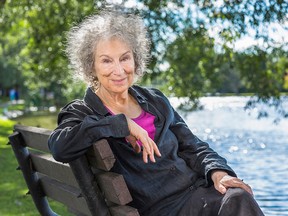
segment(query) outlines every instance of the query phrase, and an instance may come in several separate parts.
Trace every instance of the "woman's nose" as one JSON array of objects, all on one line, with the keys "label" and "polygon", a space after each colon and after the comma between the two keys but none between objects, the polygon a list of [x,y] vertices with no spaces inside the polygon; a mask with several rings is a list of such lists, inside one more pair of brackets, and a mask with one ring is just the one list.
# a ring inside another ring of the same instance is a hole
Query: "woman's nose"
[{"label": "woman's nose", "polygon": [[115,62],[114,73],[118,75],[120,75],[124,73],[124,69],[120,62]]}]

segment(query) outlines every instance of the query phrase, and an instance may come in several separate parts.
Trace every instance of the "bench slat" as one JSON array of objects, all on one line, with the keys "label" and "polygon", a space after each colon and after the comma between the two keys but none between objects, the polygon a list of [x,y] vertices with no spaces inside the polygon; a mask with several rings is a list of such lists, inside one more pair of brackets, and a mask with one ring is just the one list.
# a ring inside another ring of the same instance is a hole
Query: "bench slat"
[{"label": "bench slat", "polygon": [[39,175],[40,182],[46,195],[47,196],[55,200],[64,204],[70,208],[87,215],[91,216],[91,214],[89,209],[84,198],[82,197],[81,196],[81,190],[67,185],[62,184],[59,182],[55,180],[43,175]]},{"label": "bench slat", "polygon": [[[25,150],[25,155],[20,157],[19,164],[22,164],[24,159],[28,168],[23,170],[23,173],[29,181],[27,183],[30,190],[31,187],[34,202],[40,212],[51,212],[47,203],[42,204],[42,197],[45,195],[67,206],[70,210],[78,215],[102,215],[123,216],[139,216],[138,210],[129,206],[124,206],[132,201],[132,198],[124,179],[122,175],[110,172],[116,160],[107,140],[103,139],[96,142],[91,146],[86,155],[66,164],[55,161],[50,152],[47,142],[51,131],[47,129],[20,125],[15,125],[15,134],[9,138],[13,143],[13,149],[17,149],[21,152]],[[41,197],[38,196],[38,190],[30,185],[37,185],[42,192]],[[48,215],[55,215],[53,212]]]},{"label": "bench slat", "polygon": [[38,150],[46,152],[50,152],[50,151],[48,147],[47,141],[51,132],[52,131],[42,128],[40,128],[29,126],[15,125],[14,128],[17,131],[21,134],[25,142],[26,146],[37,149]]},{"label": "bench slat", "polygon": [[91,166],[97,169],[100,169],[105,171],[109,171],[113,166],[116,160],[108,142],[104,139],[102,139],[93,144],[93,146],[88,150],[87,155],[89,162]]},{"label": "bench slat", "polygon": [[76,180],[75,179],[74,175],[68,164],[65,164],[55,161],[51,155],[35,152],[31,152],[30,150],[30,156],[33,163],[33,167],[36,171],[52,177],[61,182],[67,183],[69,185],[79,188],[79,186]]},{"label": "bench slat", "polygon": [[133,200],[132,199],[132,198],[125,181],[122,175],[116,173],[110,172],[105,172],[98,174],[96,177],[101,188],[107,200],[108,200],[119,205],[125,205]]},{"label": "bench slat", "polygon": [[129,206],[112,206],[114,207],[110,207],[109,209],[112,215],[113,216],[140,216],[140,215],[137,209],[134,208]]}]

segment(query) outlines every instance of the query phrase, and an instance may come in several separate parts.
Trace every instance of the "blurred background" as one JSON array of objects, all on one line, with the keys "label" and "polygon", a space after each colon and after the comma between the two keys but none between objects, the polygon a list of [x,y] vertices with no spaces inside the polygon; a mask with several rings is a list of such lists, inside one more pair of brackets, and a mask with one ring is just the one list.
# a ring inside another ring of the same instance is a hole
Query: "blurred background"
[{"label": "blurred background", "polygon": [[[73,76],[64,52],[66,32],[76,23],[82,22],[83,18],[105,8],[140,14],[144,19],[152,42],[151,49],[151,60],[146,74],[139,83],[143,86],[160,88],[170,99],[172,105],[181,112],[190,128],[199,138],[209,142],[212,147],[227,159],[234,170],[254,188],[255,197],[266,215],[288,215],[288,166],[286,162],[288,153],[288,35],[288,2],[283,0],[215,0],[160,0],[88,0],[84,1],[70,0],[17,0],[0,0],[0,168],[2,172],[0,180],[0,215],[38,215],[30,197],[25,195],[27,190],[20,172],[15,171],[17,164],[10,147],[6,145],[8,135],[12,133],[13,125],[17,123],[48,128],[52,129],[56,127],[57,111],[70,100],[83,97],[86,85]],[[63,215],[69,215],[61,205],[52,203],[53,207]]]}]

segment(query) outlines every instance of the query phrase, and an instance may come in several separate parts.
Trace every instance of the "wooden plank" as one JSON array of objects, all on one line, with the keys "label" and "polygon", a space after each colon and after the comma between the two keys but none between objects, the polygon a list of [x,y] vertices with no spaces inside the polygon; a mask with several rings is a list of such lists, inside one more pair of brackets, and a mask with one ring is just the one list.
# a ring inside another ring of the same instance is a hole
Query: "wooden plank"
[{"label": "wooden plank", "polygon": [[61,182],[67,183],[69,185],[79,188],[79,186],[69,165],[70,164],[66,164],[55,161],[51,155],[37,152],[31,152],[30,150],[30,156],[33,164],[33,168],[38,172],[42,173],[55,179]]},{"label": "wooden plank", "polygon": [[100,169],[105,171],[109,171],[113,166],[116,160],[113,153],[107,140],[103,139],[94,143],[92,147],[89,149],[87,153],[87,157],[91,166],[97,169]]},{"label": "wooden plank", "polygon": [[119,205],[125,205],[133,200],[124,179],[122,175],[116,173],[110,172],[104,172],[96,176],[98,182],[102,191],[103,191],[105,198],[110,201]]},{"label": "wooden plank", "polygon": [[112,216],[140,216],[140,215],[137,209],[134,208],[126,205],[127,206],[114,206],[109,208],[110,212]]},{"label": "wooden plank", "polygon": [[72,208],[69,207],[67,208],[69,212],[76,216],[87,216],[87,215],[80,212]]},{"label": "wooden plank", "polygon": [[[31,148],[39,150],[43,152],[49,152],[49,154],[46,154],[34,151],[30,149],[30,157],[32,161],[33,167],[39,174],[39,180],[45,194],[49,197],[64,204],[74,212],[80,215],[92,215],[85,200],[81,195],[81,191],[69,165],[55,161],[51,155],[48,147],[47,141],[51,131],[46,129],[20,125],[16,125],[15,130],[21,134],[23,146],[27,146]],[[109,172],[101,173],[97,177],[99,185],[104,194],[107,201],[115,203],[122,206],[114,206],[110,208],[111,214],[115,216],[139,216],[137,209],[124,205],[132,201],[132,198],[122,175]],[[113,166],[115,162],[115,158],[107,140],[100,140],[93,145],[87,155],[90,160],[90,165],[95,169],[109,171]]]},{"label": "wooden plank", "polygon": [[14,130],[19,132],[22,136],[25,142],[26,146],[37,149],[38,150],[46,152],[50,152],[49,148],[48,147],[48,141],[47,143],[50,133],[51,135],[51,130],[40,128],[28,126],[19,125],[15,125],[14,128]]},{"label": "wooden plank", "polygon": [[81,195],[81,193],[80,189],[67,185],[61,183],[55,180],[43,175],[39,175],[40,182],[43,189],[46,195],[47,196],[55,200],[64,204],[69,208],[73,209],[78,212],[82,213],[88,216],[92,216],[85,200]]}]

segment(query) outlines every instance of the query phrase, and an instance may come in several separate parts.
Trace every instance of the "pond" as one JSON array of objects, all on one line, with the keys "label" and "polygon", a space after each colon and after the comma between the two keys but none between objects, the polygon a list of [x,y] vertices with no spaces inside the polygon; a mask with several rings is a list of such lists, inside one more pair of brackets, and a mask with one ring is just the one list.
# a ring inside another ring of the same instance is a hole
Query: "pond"
[{"label": "pond", "polygon": [[[248,112],[243,109],[248,99],[247,97],[206,97],[201,99],[201,103],[205,106],[203,110],[192,112],[184,116],[186,122],[195,134],[201,139],[208,142],[212,148],[218,152],[219,154],[227,159],[229,165],[234,169],[238,176],[253,188],[255,198],[259,204],[265,215],[288,215],[288,152],[288,119],[281,119],[278,124],[273,123],[275,116],[272,109],[268,117],[257,119],[258,110],[256,108]],[[171,99],[171,103],[175,105],[180,101]],[[288,107],[288,102],[285,103],[286,107]]]}]

